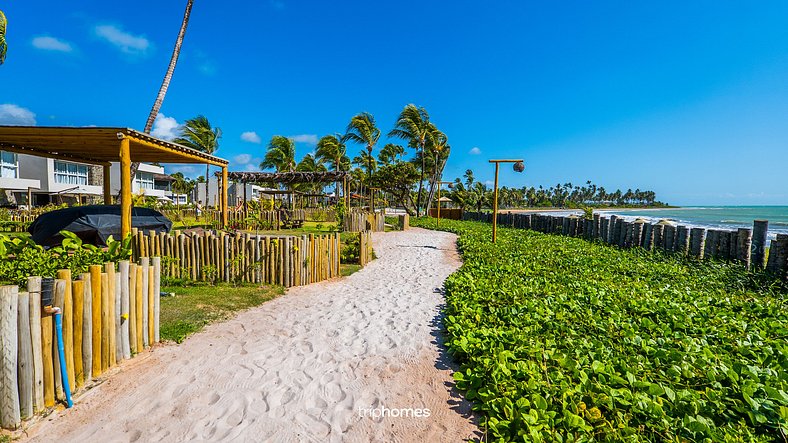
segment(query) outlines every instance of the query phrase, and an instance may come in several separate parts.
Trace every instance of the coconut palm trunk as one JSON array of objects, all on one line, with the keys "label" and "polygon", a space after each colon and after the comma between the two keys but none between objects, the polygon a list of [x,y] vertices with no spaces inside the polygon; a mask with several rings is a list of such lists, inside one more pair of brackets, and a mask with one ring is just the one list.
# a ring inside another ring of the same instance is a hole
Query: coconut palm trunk
[{"label": "coconut palm trunk", "polygon": [[423,184],[425,176],[425,160],[424,145],[425,143],[423,139],[420,144],[421,146],[421,171],[419,184],[419,188],[417,198],[417,206],[416,210],[417,214],[417,217],[420,217],[421,213],[420,211],[422,202],[422,196]]},{"label": "coconut palm trunk", "polygon": [[[145,125],[144,132],[148,134],[151,132],[155,119],[159,112],[164,100],[178,60],[186,30],[188,25],[194,0],[187,0],[187,3],[182,22],[171,58],[169,65]],[[136,175],[140,162],[134,162],[131,166],[131,175],[132,179]],[[206,183],[207,181],[207,172],[206,174]]]}]

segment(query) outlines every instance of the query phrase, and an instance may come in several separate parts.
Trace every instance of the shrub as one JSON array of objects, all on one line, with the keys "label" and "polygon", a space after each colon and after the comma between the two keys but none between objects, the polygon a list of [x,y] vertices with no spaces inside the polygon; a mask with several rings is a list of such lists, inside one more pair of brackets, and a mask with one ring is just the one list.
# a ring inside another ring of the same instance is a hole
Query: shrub
[{"label": "shrub", "polygon": [[64,238],[60,246],[46,249],[36,243],[29,237],[17,237],[13,238],[0,234],[0,264],[0,282],[10,283],[25,286],[29,276],[54,277],[58,270],[65,269],[70,269],[74,275],[87,272],[90,265],[107,263],[128,259],[131,255],[131,236],[122,242],[113,240],[110,236],[106,249],[83,243],[75,234],[67,231],[60,231]]},{"label": "shrub", "polygon": [[[440,227],[460,234],[458,244],[465,262],[445,283],[447,302],[445,322],[448,350],[463,367],[454,376],[458,386],[483,414],[482,424],[493,441],[784,441],[788,424],[788,303],[781,292],[738,266],[715,262],[704,262],[637,249],[620,250],[586,240],[513,229],[499,229],[497,245],[491,244],[489,224],[448,221]],[[433,224],[417,219],[414,224],[432,228]]]}]

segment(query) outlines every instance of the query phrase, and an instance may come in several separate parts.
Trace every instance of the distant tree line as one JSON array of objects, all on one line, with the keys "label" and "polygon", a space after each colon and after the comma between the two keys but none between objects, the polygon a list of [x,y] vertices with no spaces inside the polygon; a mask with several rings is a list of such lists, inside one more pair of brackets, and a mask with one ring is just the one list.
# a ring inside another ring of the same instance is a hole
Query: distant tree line
[{"label": "distant tree line", "polygon": [[[566,208],[579,208],[588,206],[649,207],[667,206],[657,200],[655,192],[639,189],[622,191],[618,189],[611,192],[602,187],[588,181],[581,186],[570,183],[560,184],[546,188],[542,186],[534,187],[511,188],[505,186],[499,188],[498,204],[500,208],[547,207]],[[467,169],[462,179],[457,177],[447,195],[458,207],[479,210],[492,207],[493,190],[484,183],[476,181],[472,170]]]}]

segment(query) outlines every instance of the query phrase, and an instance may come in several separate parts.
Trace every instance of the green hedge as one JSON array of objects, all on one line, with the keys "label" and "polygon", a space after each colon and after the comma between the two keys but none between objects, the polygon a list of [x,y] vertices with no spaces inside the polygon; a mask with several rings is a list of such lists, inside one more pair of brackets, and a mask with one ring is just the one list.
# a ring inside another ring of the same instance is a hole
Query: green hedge
[{"label": "green hedge", "polygon": [[[454,375],[458,386],[482,414],[482,424],[492,441],[784,441],[788,426],[788,312],[784,290],[736,266],[714,262],[702,262],[640,250],[620,250],[586,240],[513,229],[499,229],[497,245],[490,244],[490,224],[446,221],[441,228],[458,233],[464,265],[446,281],[447,305],[445,323],[449,350],[463,368]],[[414,224],[432,228],[435,224],[415,219]]]}]

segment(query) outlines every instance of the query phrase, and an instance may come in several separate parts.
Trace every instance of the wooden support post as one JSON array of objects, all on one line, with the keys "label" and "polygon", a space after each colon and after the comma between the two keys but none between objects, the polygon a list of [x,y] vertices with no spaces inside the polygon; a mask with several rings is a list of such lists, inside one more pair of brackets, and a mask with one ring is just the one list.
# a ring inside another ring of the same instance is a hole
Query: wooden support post
[{"label": "wooden support post", "polygon": [[73,338],[73,301],[71,270],[60,270],[57,274],[58,279],[62,279],[65,283],[64,294],[64,300],[62,314],[62,329],[67,375],[71,382],[70,387],[73,393],[76,387],[75,381]]},{"label": "wooden support post", "polygon": [[101,373],[105,372],[110,366],[110,335],[114,330],[110,321],[110,309],[111,311],[110,299],[111,291],[108,273],[101,273],[101,310],[100,314],[101,334]]},{"label": "wooden support post", "polygon": [[119,266],[121,289],[120,288],[121,302],[120,318],[121,324],[121,347],[123,359],[129,359],[131,356],[131,351],[129,338],[130,314],[130,284],[129,275],[130,265],[129,261],[124,260],[124,261],[119,262]]},{"label": "wooden support post", "polygon": [[703,257],[704,243],[706,230],[704,228],[696,227],[691,229],[690,234],[690,255],[701,260]]},{"label": "wooden support post", "polygon": [[751,263],[752,230],[748,228],[739,228],[737,234],[737,245],[738,261],[742,263],[747,268],[749,268]]},{"label": "wooden support post", "polygon": [[34,377],[33,356],[32,340],[30,320],[30,298],[28,292],[20,292],[17,299],[18,307],[17,325],[18,339],[18,390],[21,418],[27,418],[33,416],[33,393],[34,389],[33,384]]},{"label": "wooden support post", "polygon": [[160,340],[160,324],[159,320],[160,312],[161,278],[161,261],[160,257],[154,257],[153,260],[154,289],[153,318],[153,342],[157,344]]},{"label": "wooden support post", "polygon": [[111,168],[110,164],[105,164],[103,167],[103,201],[105,205],[112,205],[111,177],[111,173],[110,172]]},{"label": "wooden support post", "polygon": [[80,277],[84,283],[84,288],[82,324],[82,339],[81,343],[82,349],[82,362],[84,374],[84,382],[86,383],[92,379],[93,349],[93,323],[92,318],[93,314],[92,309],[93,300],[92,293],[92,279],[90,273],[85,273]]},{"label": "wooden support post", "polygon": [[92,302],[92,315],[91,319],[92,325],[92,334],[91,338],[92,346],[92,369],[91,373],[93,378],[100,376],[103,372],[102,367],[102,319],[102,274],[100,265],[90,265]]},{"label": "wooden support post", "polygon": [[121,181],[120,185],[121,191],[121,240],[126,238],[131,232],[132,222],[132,197],[131,186],[132,182],[131,171],[131,166],[130,145],[128,137],[123,136],[120,141],[120,167]]},{"label": "wooden support post", "polygon": [[757,269],[762,269],[765,267],[766,253],[765,255],[768,230],[768,220],[755,220],[754,223],[752,233],[752,257],[751,255],[752,266]]},{"label": "wooden support post", "polygon": [[42,347],[41,320],[41,277],[29,277],[27,285],[29,296],[30,327],[33,356],[33,412],[37,413],[45,409],[44,400],[43,364]]},{"label": "wooden support post", "polygon": [[18,296],[18,287],[14,285],[0,287],[0,354],[2,358],[0,370],[0,415],[0,424],[6,429],[15,429],[21,424],[19,395],[18,388]]},{"label": "wooden support post", "polygon": [[222,201],[221,211],[222,215],[222,225],[225,229],[228,224],[228,201],[227,203],[228,195],[228,168],[226,165],[222,167],[222,187],[221,191]]},{"label": "wooden support post", "polygon": [[83,348],[83,331],[84,309],[84,296],[85,282],[80,280],[72,281],[73,311],[73,336],[72,345],[74,372],[74,378],[70,380],[75,392],[84,385]]},{"label": "wooden support post", "polygon": [[142,337],[142,345],[145,349],[150,345],[149,340],[149,320],[148,309],[149,299],[148,295],[149,287],[149,258],[144,256],[141,260],[141,266],[140,266],[142,274],[141,285],[141,315],[142,321],[141,330],[139,332]]},{"label": "wooden support post", "polygon": [[[57,399],[64,400],[65,398],[63,388],[59,355],[56,335],[53,335],[52,345],[53,363],[54,369],[53,373],[54,375],[55,395]],[[63,311],[65,297],[66,281],[61,279],[55,279],[53,305],[59,308]],[[54,315],[52,315],[53,321],[54,324]]]},{"label": "wooden support post", "polygon": [[143,266],[136,266],[135,287],[135,302],[136,332],[134,339],[136,343],[137,353],[142,352],[144,346],[143,339],[143,294],[144,286],[143,281],[144,271]]}]

